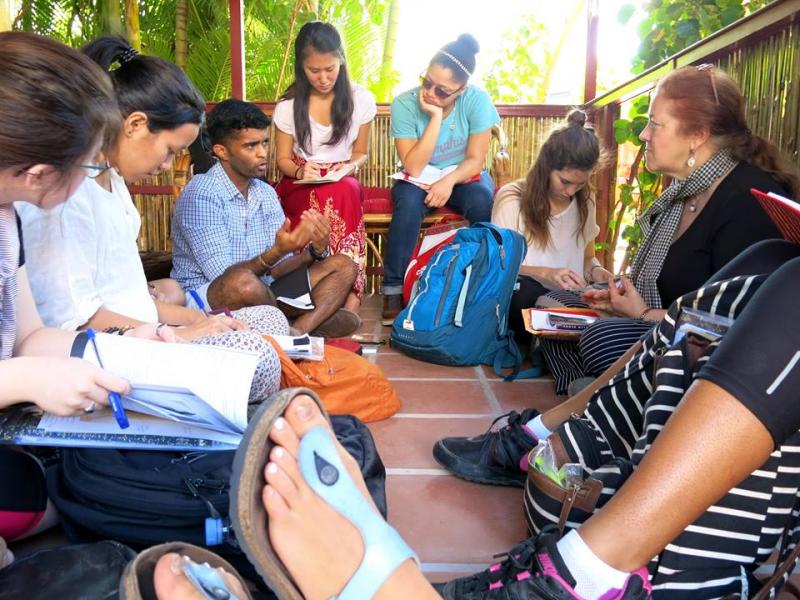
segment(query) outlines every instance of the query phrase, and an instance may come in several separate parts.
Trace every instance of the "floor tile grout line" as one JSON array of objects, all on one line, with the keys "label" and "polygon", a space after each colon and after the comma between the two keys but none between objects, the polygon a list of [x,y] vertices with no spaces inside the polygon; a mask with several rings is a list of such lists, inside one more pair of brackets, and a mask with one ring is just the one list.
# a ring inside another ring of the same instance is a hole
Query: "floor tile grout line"
[{"label": "floor tile grout line", "polygon": [[394,467],[386,467],[386,472],[387,476],[453,476],[450,472],[442,468],[420,468],[416,467],[412,468]]},{"label": "floor tile grout line", "polygon": [[494,414],[497,415],[502,414],[502,408],[496,396],[488,379],[481,366],[475,367],[475,369],[484,392],[484,394]]},{"label": "floor tile grout line", "polygon": [[433,381],[454,382],[477,382],[476,378],[457,378],[435,377],[396,377],[390,376],[386,378],[390,381],[396,381],[429,382]]},{"label": "floor tile grout line", "polygon": [[494,416],[490,413],[395,413],[392,417],[403,419],[490,419]]}]

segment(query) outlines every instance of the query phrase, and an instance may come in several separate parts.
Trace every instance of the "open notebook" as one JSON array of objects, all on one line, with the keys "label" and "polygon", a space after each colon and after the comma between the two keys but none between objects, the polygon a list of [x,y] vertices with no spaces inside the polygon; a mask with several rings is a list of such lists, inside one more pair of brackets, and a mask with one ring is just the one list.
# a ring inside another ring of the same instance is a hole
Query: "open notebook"
[{"label": "open notebook", "polygon": [[[212,450],[228,450],[237,448],[247,424],[247,411],[250,388],[259,357],[257,353],[193,344],[171,344],[122,336],[97,334],[97,345],[107,370],[125,378],[131,383],[131,393],[122,399],[131,427],[121,430],[110,409],[73,417],[61,417],[41,413],[32,405],[15,406],[0,414],[0,443],[36,445],[188,450],[200,448]],[[97,363],[93,352],[87,345],[86,360]]]}]

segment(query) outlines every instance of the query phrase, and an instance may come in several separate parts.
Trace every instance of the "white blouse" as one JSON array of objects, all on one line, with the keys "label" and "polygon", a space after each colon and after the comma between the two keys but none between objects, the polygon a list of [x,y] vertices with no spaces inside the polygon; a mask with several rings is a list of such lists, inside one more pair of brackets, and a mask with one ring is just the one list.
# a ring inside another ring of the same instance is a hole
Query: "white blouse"
[{"label": "white blouse", "polygon": [[[301,153],[296,143],[292,147],[296,155],[314,162],[323,163],[344,162],[350,160],[353,145],[357,137],[361,126],[374,120],[377,110],[374,96],[366,89],[358,85],[353,85],[353,98],[354,108],[350,128],[345,136],[335,145],[325,145],[330,138],[333,129],[332,125],[321,125],[309,117],[311,151]],[[277,102],[273,115],[273,123],[282,132],[295,137],[295,132],[293,110],[293,98]]]},{"label": "white blouse", "polygon": [[21,202],[15,204],[23,225],[23,238],[28,276],[40,316],[47,326],[73,330],[83,325],[102,307],[130,318],[146,322],[158,322],[157,308],[149,292],[136,241],[141,225],[141,220],[122,177],[111,169],[112,192],[108,192],[88,177],[69,200],[62,205],[46,210]]},{"label": "white blouse", "polygon": [[[567,208],[557,215],[551,215],[549,222],[550,244],[543,249],[535,243],[529,244],[522,265],[555,268],[568,268],[579,274],[584,273],[584,259],[586,246],[595,239],[599,232],[599,228],[596,223],[595,206],[590,204],[583,231],[576,233],[580,220],[580,214],[574,196]],[[526,229],[522,219],[520,204],[521,200],[522,182],[518,181],[503,186],[496,194],[492,213],[492,222],[497,225],[514,230],[526,237]]]}]

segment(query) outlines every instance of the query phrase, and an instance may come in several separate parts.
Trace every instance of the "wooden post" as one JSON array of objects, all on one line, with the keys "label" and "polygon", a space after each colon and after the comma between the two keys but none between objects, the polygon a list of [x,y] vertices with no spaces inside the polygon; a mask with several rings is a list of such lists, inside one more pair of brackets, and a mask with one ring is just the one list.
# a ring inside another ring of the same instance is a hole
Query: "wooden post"
[{"label": "wooden post", "polygon": [[[598,109],[591,117],[598,125],[597,133],[603,147],[609,158],[608,162],[598,171],[596,178],[596,215],[597,223],[600,229],[597,240],[598,242],[607,244],[611,238],[609,227],[610,220],[614,215],[618,147],[614,134],[614,121],[620,117],[620,106],[615,102]],[[614,272],[614,256],[610,249],[601,249],[596,252],[597,258],[605,268]]]},{"label": "wooden post", "polygon": [[584,92],[584,102],[588,102],[595,98],[596,94],[598,57],[598,38],[599,20],[597,0],[587,0],[587,31],[586,50],[585,69]]},{"label": "wooden post", "polygon": [[232,85],[231,94],[233,98],[244,100],[246,96],[245,61],[244,42],[244,13],[243,0],[229,0],[230,19],[231,57],[231,81]]}]

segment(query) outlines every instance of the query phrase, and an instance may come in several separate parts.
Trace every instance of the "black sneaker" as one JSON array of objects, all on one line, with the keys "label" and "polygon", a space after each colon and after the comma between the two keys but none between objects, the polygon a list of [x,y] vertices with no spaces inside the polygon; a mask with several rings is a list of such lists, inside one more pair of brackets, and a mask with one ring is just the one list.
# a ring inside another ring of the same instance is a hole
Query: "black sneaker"
[{"label": "black sneaker", "polygon": [[[527,466],[525,458],[530,450],[536,446],[537,441],[533,435],[524,425],[539,414],[535,409],[527,409],[520,414],[514,411],[497,418],[487,432],[481,435],[469,438],[461,437],[444,438],[436,442],[433,449],[433,456],[440,465],[457,476],[468,480],[486,484],[524,487],[526,476]],[[504,417],[508,417],[508,423],[500,429],[492,430],[495,424]]]},{"label": "black sneaker", "polygon": [[[529,564],[526,570],[508,569],[504,576],[495,580],[484,580],[489,585],[481,589],[465,589],[464,593],[449,598],[463,600],[584,600],[575,590],[576,582],[564,563],[557,549],[558,534],[554,527],[546,527],[532,542],[535,551],[528,557]],[[603,594],[602,600],[647,600],[651,593],[649,574],[645,566],[628,575],[622,589],[612,589]]]}]

